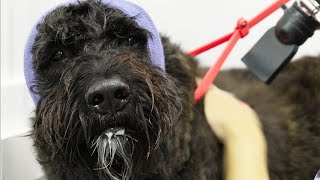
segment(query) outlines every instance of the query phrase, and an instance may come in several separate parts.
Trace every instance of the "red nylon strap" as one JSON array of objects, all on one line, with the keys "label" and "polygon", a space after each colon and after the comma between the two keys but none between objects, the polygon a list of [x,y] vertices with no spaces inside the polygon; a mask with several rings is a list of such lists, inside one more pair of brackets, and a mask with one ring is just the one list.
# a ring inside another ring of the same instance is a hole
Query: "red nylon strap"
[{"label": "red nylon strap", "polygon": [[211,85],[218,74],[224,62],[239,39],[245,37],[249,33],[249,29],[251,28],[278,9],[281,5],[286,3],[290,0],[278,0],[272,4],[256,16],[251,20],[247,22],[245,19],[241,18],[238,20],[236,29],[232,32],[220,38],[205,45],[187,53],[192,56],[195,56],[204,52],[208,50],[229,40],[228,44],[223,51],[216,62],[208,71],[200,83],[195,91],[194,96],[195,101],[200,100],[206,93]]},{"label": "red nylon strap", "polygon": [[239,31],[235,31],[231,37],[229,43],[223,52],[220,56],[217,61],[208,71],[200,83],[195,91],[195,100],[197,101],[201,99],[205,94],[218,74],[225,60],[234,46],[235,46],[236,42],[240,39],[240,35]]},{"label": "red nylon strap", "polygon": [[212,49],[210,48],[216,47],[216,46],[221,44],[229,40],[231,37],[233,33],[234,32],[230,33],[216,40],[196,49],[192,51],[186,53],[192,56],[195,56],[200,54],[206,51]]}]

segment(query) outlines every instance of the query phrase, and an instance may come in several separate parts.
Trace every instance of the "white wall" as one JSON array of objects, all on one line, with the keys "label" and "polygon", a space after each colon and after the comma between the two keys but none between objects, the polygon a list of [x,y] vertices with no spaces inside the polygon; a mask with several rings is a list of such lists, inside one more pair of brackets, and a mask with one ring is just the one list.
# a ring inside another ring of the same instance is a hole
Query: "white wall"
[{"label": "white wall", "polygon": [[[152,16],[159,30],[167,34],[176,42],[180,43],[185,50],[191,50],[230,32],[235,28],[237,20],[241,17],[245,18],[249,20],[266,7],[276,0],[243,0],[239,1],[235,0],[199,0],[195,1],[169,0],[135,0],[133,1],[143,6]],[[253,28],[245,39],[241,39],[232,52],[223,67],[225,68],[236,67],[245,67],[240,59],[257,41],[269,28],[275,25],[277,20],[282,16],[283,12],[280,8],[278,11]],[[319,46],[320,40],[320,32],[317,32],[315,36],[308,40],[304,45],[300,47],[296,57],[300,57],[307,54],[310,55],[320,55],[320,50]],[[222,47],[215,48],[211,51],[200,56],[201,63],[204,65],[211,65],[215,60],[223,49],[223,45]],[[290,6],[293,2],[287,4]]]},{"label": "white wall", "polygon": [[[33,104],[25,86],[23,74],[23,54],[25,41],[33,25],[40,16],[48,9],[58,3],[66,0],[1,0],[1,139],[6,139],[17,135],[26,133],[30,128],[28,122],[34,108]],[[180,43],[184,50],[188,51],[215,39],[233,30],[239,17],[243,17],[249,20],[274,0],[243,0],[239,1],[235,0],[199,0],[195,1],[187,0],[132,0],[143,6],[151,15],[160,32],[169,35],[174,42]],[[238,43],[225,63],[224,68],[237,67],[244,67],[240,59],[262,35],[266,30],[275,25],[276,21],[282,14],[282,10],[278,10],[276,13],[252,29],[249,35]],[[297,57],[305,55],[319,55],[320,36],[318,31],[314,37],[308,40],[304,45],[300,47]],[[203,65],[211,65],[215,60],[224,46],[221,46],[203,55],[199,56]],[[17,143],[22,154],[24,145]],[[25,172],[27,179],[34,178],[30,176]],[[26,172],[29,161],[25,161]],[[6,170],[7,176],[10,176],[10,172]],[[11,154],[3,154],[9,157]],[[12,151],[5,151],[9,153]]]}]

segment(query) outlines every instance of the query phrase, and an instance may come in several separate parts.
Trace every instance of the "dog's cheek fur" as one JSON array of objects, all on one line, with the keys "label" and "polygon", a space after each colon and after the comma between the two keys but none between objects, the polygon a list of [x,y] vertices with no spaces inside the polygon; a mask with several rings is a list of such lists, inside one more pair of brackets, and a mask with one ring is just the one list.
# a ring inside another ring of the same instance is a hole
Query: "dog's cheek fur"
[{"label": "dog's cheek fur", "polygon": [[[57,176],[63,178],[67,174],[73,174],[76,178],[76,173],[78,170],[83,171],[84,174],[90,174],[91,170],[84,166],[84,164],[90,164],[87,147],[85,140],[84,132],[79,121],[79,107],[81,106],[81,102],[74,101],[72,105],[69,104],[63,99],[67,97],[64,91],[56,91],[39,101],[34,122],[34,127],[32,137],[34,140],[34,144],[38,151],[37,154],[37,158],[44,168],[48,176]],[[59,166],[52,166],[52,164],[59,164]]]}]

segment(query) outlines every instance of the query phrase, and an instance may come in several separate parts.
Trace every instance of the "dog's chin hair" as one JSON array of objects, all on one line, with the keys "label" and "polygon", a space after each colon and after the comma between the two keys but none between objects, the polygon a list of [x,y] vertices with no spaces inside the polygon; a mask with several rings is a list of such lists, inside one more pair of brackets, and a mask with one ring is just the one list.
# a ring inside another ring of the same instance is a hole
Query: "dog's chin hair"
[{"label": "dog's chin hair", "polygon": [[[134,150],[134,144],[136,141],[135,139],[129,136],[123,135],[118,135],[108,139],[105,135],[101,135],[92,143],[93,153],[97,152],[97,167],[95,170],[99,171],[99,177],[104,178],[115,180],[128,180],[132,175],[133,164],[132,161],[132,157]],[[115,169],[114,166],[121,167],[121,169]]]}]

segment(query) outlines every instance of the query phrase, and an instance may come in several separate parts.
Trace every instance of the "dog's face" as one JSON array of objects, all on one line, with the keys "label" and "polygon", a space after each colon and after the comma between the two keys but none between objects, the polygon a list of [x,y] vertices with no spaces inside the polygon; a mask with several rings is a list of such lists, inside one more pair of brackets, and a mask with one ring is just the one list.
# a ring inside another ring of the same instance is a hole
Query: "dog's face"
[{"label": "dog's face", "polygon": [[180,94],[172,78],[159,68],[152,65],[147,46],[149,35],[148,31],[138,26],[134,17],[128,17],[121,11],[95,1],[89,1],[58,8],[46,16],[44,22],[38,26],[38,33],[32,50],[37,82],[34,89],[41,97],[37,107],[33,135],[36,145],[40,150],[41,161],[50,161],[56,163],[64,163],[69,167],[87,169],[103,178],[124,179],[132,178],[143,167],[154,151],[161,143],[179,115],[181,108]]}]

